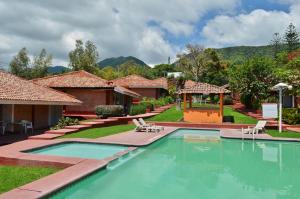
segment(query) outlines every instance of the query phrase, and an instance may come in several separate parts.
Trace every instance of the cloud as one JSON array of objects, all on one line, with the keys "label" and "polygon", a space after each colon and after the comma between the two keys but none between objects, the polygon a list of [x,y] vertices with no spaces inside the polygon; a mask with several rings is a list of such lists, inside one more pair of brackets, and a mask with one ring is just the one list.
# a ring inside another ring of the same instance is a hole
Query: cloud
[{"label": "cloud", "polygon": [[246,14],[240,14],[236,16],[225,16],[227,15],[217,16],[208,22],[204,27],[201,33],[207,46],[216,47],[224,46],[245,45],[263,45],[268,44],[272,37],[273,33],[278,32],[283,34],[290,22],[299,27],[300,25],[298,21],[300,20],[300,4],[296,3],[291,5],[289,12],[277,11],[269,11],[258,9]]},{"label": "cloud", "polygon": [[[10,60],[22,47],[26,46],[33,55],[38,53],[42,48],[46,48],[54,57],[54,64],[61,63],[67,63],[68,59],[68,53],[74,46],[74,41],[77,39],[92,40],[97,46],[100,52],[101,59],[113,56],[125,56],[130,55],[135,56],[152,64],[165,62],[168,56],[175,56],[178,47],[166,38],[166,34],[170,34],[176,37],[187,37],[195,32],[196,23],[207,13],[211,11],[230,11],[234,9],[240,0],[216,0],[212,1],[202,0],[173,0],[173,2],[157,0],[96,0],[92,1],[84,0],[74,0],[71,2],[67,0],[53,0],[49,1],[33,0],[29,1],[19,0],[0,0],[0,37],[1,41],[0,48],[0,61],[7,64]],[[153,22],[157,25],[152,28],[149,22]]]}]

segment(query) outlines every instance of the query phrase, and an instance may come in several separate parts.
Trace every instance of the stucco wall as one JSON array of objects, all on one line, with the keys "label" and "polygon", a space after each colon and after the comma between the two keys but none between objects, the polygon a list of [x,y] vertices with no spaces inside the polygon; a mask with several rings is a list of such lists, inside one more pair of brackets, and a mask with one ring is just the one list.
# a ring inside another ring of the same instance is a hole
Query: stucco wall
[{"label": "stucco wall", "polygon": [[139,93],[142,97],[157,98],[158,98],[158,93],[156,88],[131,88],[132,91]]},{"label": "stucco wall", "polygon": [[[102,105],[106,104],[107,96],[107,90],[101,89],[64,89],[63,91],[71,95],[72,95],[83,102],[83,104],[78,106],[66,106],[66,112],[95,112],[95,107],[98,105]],[[110,104],[111,103],[112,104],[112,96],[111,96],[107,99],[111,100]],[[109,94],[112,95],[112,93]]]}]

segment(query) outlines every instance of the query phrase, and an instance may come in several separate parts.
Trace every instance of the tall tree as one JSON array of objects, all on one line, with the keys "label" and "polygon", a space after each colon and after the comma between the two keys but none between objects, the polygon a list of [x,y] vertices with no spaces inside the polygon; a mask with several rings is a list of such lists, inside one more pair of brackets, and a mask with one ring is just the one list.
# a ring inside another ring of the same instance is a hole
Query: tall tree
[{"label": "tall tree", "polygon": [[37,78],[46,76],[47,74],[48,66],[49,68],[52,64],[52,55],[48,54],[46,50],[44,49],[42,49],[39,55],[35,57],[33,62],[32,69],[32,78]]},{"label": "tall tree", "polygon": [[299,33],[297,31],[295,26],[291,23],[290,24],[287,29],[285,33],[285,41],[287,45],[289,53],[290,52],[291,52],[299,48]]},{"label": "tall tree", "polygon": [[196,81],[200,81],[200,79],[205,69],[208,59],[208,58],[205,53],[205,48],[201,46],[196,44],[197,45],[188,44],[186,47],[187,53],[179,54],[177,56],[179,59],[179,66],[182,67],[183,71],[187,74],[190,74]]},{"label": "tall tree", "polygon": [[274,58],[277,58],[277,54],[281,51],[282,43],[282,39],[279,33],[275,33],[274,32],[273,37],[271,41],[271,45],[273,49]]},{"label": "tall tree", "polygon": [[29,67],[30,63],[30,59],[28,55],[27,49],[25,47],[21,49],[16,56],[15,55],[10,63],[10,69],[11,73],[18,76],[23,78],[30,79],[30,69]]},{"label": "tall tree", "polygon": [[97,47],[90,41],[86,41],[85,46],[81,40],[76,40],[76,45],[74,50],[73,50],[69,53],[69,57],[70,61],[69,66],[73,68],[73,70],[84,70],[91,73],[98,73],[99,71],[97,65],[99,58],[99,54],[97,50]]}]

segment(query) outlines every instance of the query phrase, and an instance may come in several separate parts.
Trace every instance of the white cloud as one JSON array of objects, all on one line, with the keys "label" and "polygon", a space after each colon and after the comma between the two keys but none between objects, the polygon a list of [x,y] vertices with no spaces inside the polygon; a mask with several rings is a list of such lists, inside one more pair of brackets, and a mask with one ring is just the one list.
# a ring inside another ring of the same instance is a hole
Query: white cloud
[{"label": "white cloud", "polygon": [[239,45],[263,45],[268,44],[272,37],[273,33],[278,32],[283,34],[287,27],[291,22],[297,26],[299,30],[300,23],[299,25],[298,21],[300,20],[300,4],[294,4],[290,6],[290,10],[288,13],[281,11],[267,11],[259,9],[253,11],[247,14],[240,14],[236,16],[217,16],[213,19],[209,21],[203,29],[201,34],[203,35],[206,45],[214,47],[228,46]]},{"label": "white cloud", "polygon": [[[170,56],[175,56],[175,52],[178,48],[165,38],[166,32],[175,36],[179,37],[183,35],[187,36],[193,33],[195,25],[204,14],[210,11],[222,10],[227,11],[233,10],[240,0],[214,0],[210,1],[204,0],[175,0],[171,1],[151,0],[96,0],[92,1],[84,0],[74,0],[71,2],[67,0],[53,0],[49,1],[33,0],[29,1],[19,0],[0,0],[0,22],[1,26],[0,31],[1,38],[0,53],[0,61],[8,63],[12,56],[25,45],[32,54],[37,54],[41,48],[46,48],[54,57],[54,64],[68,62],[68,51],[74,46],[74,40],[81,38],[85,40],[90,39],[95,42],[100,52],[101,58],[124,55],[122,56],[132,55],[153,64],[163,62]],[[151,22],[154,22],[155,27],[152,27]]]}]

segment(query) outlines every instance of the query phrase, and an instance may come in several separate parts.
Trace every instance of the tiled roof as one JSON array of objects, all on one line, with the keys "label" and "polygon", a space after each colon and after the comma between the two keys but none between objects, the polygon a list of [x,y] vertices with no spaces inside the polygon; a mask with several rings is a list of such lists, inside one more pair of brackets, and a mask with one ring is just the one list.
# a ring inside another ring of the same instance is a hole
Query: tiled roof
[{"label": "tiled roof", "polygon": [[162,85],[163,88],[167,90],[168,88],[168,82],[167,78],[163,77],[155,79],[153,81],[161,85]]},{"label": "tiled roof", "polygon": [[112,88],[115,86],[108,84],[108,82],[107,81],[97,76],[82,70],[80,71],[75,71],[58,75],[51,76],[32,80],[34,82],[40,85],[41,85],[54,88]]},{"label": "tiled roof", "polygon": [[197,82],[191,80],[187,80],[185,83],[184,88],[189,88],[195,85]]},{"label": "tiled roof", "polygon": [[[193,82],[196,83],[193,86],[184,88],[179,91],[180,95],[182,93],[192,93],[205,94],[216,93],[214,94],[223,93],[230,93],[230,91],[224,88],[214,85],[206,83],[197,82]],[[188,84],[187,86],[189,86]]]},{"label": "tiled roof", "polygon": [[125,87],[130,88],[163,88],[165,89],[164,85],[161,84],[161,82],[156,81],[148,79],[138,75],[128,75],[130,76],[123,77],[113,80],[114,84]]},{"label": "tiled roof", "polygon": [[43,86],[38,85],[30,81],[28,81],[6,72],[0,71],[0,103],[9,104],[27,104],[62,105],[74,105],[79,104],[82,102],[71,96],[63,93]]},{"label": "tiled roof", "polygon": [[136,98],[140,98],[141,96],[141,95],[133,91],[121,86],[116,86],[114,89],[114,91],[122,94],[130,96]]}]

